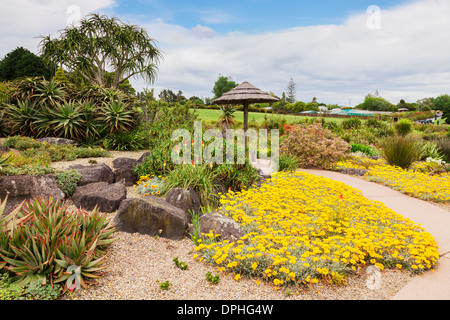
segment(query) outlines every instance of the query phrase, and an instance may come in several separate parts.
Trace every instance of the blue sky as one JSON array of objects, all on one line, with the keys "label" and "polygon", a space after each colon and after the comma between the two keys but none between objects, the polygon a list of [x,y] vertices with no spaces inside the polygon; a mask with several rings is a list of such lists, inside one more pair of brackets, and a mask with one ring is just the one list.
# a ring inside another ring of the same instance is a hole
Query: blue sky
[{"label": "blue sky", "polygon": [[[0,57],[22,45],[37,54],[40,35],[56,34],[67,25],[68,20],[95,12],[118,17],[123,21],[144,27],[165,55],[160,65],[156,83],[147,83],[139,78],[133,79],[132,84],[138,91],[153,87],[157,93],[163,89],[180,90],[187,96],[211,97],[213,86],[219,75],[229,76],[238,83],[248,81],[265,91],[272,91],[280,97],[292,76],[297,87],[297,100],[308,102],[316,97],[319,102],[354,106],[363,101],[365,96],[376,91],[394,104],[403,99],[409,102],[450,92],[450,42],[447,37],[450,27],[450,0],[332,0],[312,1],[303,0],[287,1],[261,0],[198,0],[192,1],[168,0],[1,0],[0,39]],[[373,4],[379,11],[368,10]]]},{"label": "blue sky", "polygon": [[[214,28],[218,33],[239,32],[250,34],[275,31],[295,27],[328,24],[338,24],[343,22],[352,14],[364,12],[370,5],[374,4],[374,0],[325,0],[319,1],[303,0],[287,1],[265,0],[199,0],[191,1],[173,0],[169,1],[157,0],[140,0],[136,1],[126,0],[118,0],[114,12],[121,15],[136,17],[142,21],[161,19],[168,23],[180,25],[188,28],[194,27],[198,24],[207,25]],[[375,4],[386,9],[407,2],[406,0],[377,0]]]}]

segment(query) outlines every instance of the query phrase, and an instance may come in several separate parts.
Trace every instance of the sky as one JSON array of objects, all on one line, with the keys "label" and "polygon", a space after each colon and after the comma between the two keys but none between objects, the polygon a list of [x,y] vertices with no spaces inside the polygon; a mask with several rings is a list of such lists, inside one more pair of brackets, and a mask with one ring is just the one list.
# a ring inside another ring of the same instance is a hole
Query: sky
[{"label": "sky", "polygon": [[181,90],[185,96],[213,97],[212,88],[220,75],[229,77],[238,84],[247,81],[264,91],[270,91],[281,97],[292,77],[296,85],[296,100],[309,102],[316,96],[318,102],[354,107],[363,101],[366,95],[378,91],[380,95],[396,105],[401,98],[411,103],[426,97],[434,97],[450,92],[450,0],[320,0],[316,1],[304,0],[207,0],[184,1],[178,0],[0,0],[0,58],[20,45],[38,54],[39,36],[50,35],[56,36],[67,24],[91,13],[98,13],[117,17],[124,22],[144,27],[163,53],[156,81],[150,84],[139,78],[130,80],[138,91],[153,87],[158,94],[162,89]]}]

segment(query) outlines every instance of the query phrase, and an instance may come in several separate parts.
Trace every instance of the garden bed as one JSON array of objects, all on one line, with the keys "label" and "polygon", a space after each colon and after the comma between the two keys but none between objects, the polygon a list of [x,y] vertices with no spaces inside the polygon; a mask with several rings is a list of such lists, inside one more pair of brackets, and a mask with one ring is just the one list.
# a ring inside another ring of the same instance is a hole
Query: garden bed
[{"label": "garden bed", "polygon": [[[210,300],[219,299],[247,300],[268,299],[278,300],[291,299],[295,300],[336,299],[355,300],[390,299],[414,277],[411,273],[398,270],[386,269],[381,272],[382,286],[377,289],[369,289],[368,284],[372,275],[363,267],[355,274],[346,279],[345,284],[339,285],[332,285],[328,283],[319,283],[297,286],[276,286],[272,283],[266,282],[257,277],[243,277],[237,280],[234,274],[221,271],[217,267],[194,258],[196,245],[189,239],[178,241],[134,233],[115,232],[117,240],[108,247],[108,259],[106,263],[107,273],[98,280],[98,284],[92,286],[87,290],[82,289],[66,295],[60,299],[84,299],[115,300],[136,299],[153,300],[164,299],[176,300],[205,299]],[[208,271],[213,275],[219,274],[220,280],[217,285],[211,283],[205,278]],[[187,270],[182,270],[176,266],[173,260],[176,257],[188,265]],[[142,196],[131,187],[129,197],[138,197]],[[159,285],[166,281],[170,283],[168,290],[162,290]],[[107,216],[112,219],[116,213],[111,213]]]}]

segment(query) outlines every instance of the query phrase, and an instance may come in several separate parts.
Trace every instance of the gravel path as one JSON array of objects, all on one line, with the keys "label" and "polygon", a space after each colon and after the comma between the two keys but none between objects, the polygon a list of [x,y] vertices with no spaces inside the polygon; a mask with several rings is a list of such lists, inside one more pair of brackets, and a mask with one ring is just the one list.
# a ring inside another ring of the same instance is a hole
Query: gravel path
[{"label": "gravel path", "polygon": [[[61,299],[92,300],[320,300],[382,300],[389,299],[411,280],[412,276],[407,273],[395,270],[381,271],[380,289],[370,289],[366,282],[370,280],[370,275],[363,271],[358,275],[348,277],[346,285],[339,286],[324,284],[315,284],[308,288],[286,287],[275,288],[272,284],[262,282],[258,284],[256,279],[242,278],[237,282],[231,274],[220,273],[217,268],[193,258],[195,246],[189,238],[179,241],[153,237],[136,233],[132,234],[117,231],[115,235],[116,240],[108,249],[108,258],[105,264],[107,272],[98,282],[87,290],[82,289],[74,292],[72,296],[67,294]],[[220,275],[220,282],[216,285],[209,283],[205,276],[207,272]],[[175,257],[188,264],[188,270],[182,270],[176,267],[173,261]],[[168,290],[162,290],[158,284],[169,280],[170,285]],[[108,214],[112,218],[115,214]]]},{"label": "gravel path", "polygon": [[[220,273],[216,267],[197,260],[193,258],[195,244],[189,239],[178,241],[144,235],[136,233],[132,234],[121,232],[115,232],[116,241],[109,246],[105,266],[106,273],[95,285],[91,285],[88,290],[82,289],[75,291],[72,295],[66,294],[60,299],[93,300],[331,300],[386,300],[392,297],[413,278],[410,274],[396,270],[385,270],[381,272],[380,283],[380,288],[371,290],[367,284],[371,276],[363,270],[359,274],[348,277],[346,285],[315,284],[308,287],[276,287],[270,283],[262,282],[258,283],[260,279],[252,279],[243,277],[238,281],[234,280],[234,274]],[[111,166],[113,159],[119,157],[127,157],[138,159],[145,151],[139,152],[111,152],[112,158],[94,158],[99,163],[103,162]],[[71,165],[76,164],[88,165],[89,159],[78,159],[70,162],[59,162],[52,164],[55,168],[64,169]],[[207,272],[220,275],[220,284],[214,285],[207,281],[205,276]],[[182,270],[176,267],[173,261],[175,257],[188,264],[188,270]],[[128,197],[138,197],[140,196],[132,187],[128,189]],[[159,284],[168,280],[170,284],[168,290],[162,290]],[[115,213],[106,214],[111,220]]]}]

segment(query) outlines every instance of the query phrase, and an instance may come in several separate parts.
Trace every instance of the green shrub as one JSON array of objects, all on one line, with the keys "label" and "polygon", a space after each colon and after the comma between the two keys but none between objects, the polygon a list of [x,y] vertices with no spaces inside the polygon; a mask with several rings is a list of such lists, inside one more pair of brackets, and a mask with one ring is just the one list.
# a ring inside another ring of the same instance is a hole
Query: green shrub
[{"label": "green shrub", "polygon": [[348,130],[349,129],[358,129],[361,127],[362,121],[358,118],[350,118],[343,120],[342,125],[343,128]]},{"label": "green shrub", "polygon": [[41,143],[33,139],[34,138],[19,136],[11,136],[13,137],[8,137],[6,140],[5,145],[11,148],[14,148],[19,150],[23,150],[35,148],[39,148],[41,145]]},{"label": "green shrub", "polygon": [[246,164],[222,164],[213,166],[214,182],[222,182],[226,189],[230,189],[234,191],[239,191],[245,188],[251,187],[254,183],[258,182],[260,178],[257,169],[250,165],[247,159]]},{"label": "green shrub", "polygon": [[136,130],[131,131],[119,131],[114,134],[109,136],[103,140],[103,145],[107,150],[124,151],[135,151],[139,150],[144,149],[145,141],[141,134]]},{"label": "green shrub", "polygon": [[79,181],[81,180],[82,176],[78,171],[73,169],[74,170],[67,170],[63,172],[55,174],[55,178],[60,188],[64,193],[67,197],[73,196],[72,195],[75,190],[77,186]]},{"label": "green shrub", "polygon": [[447,162],[450,162],[450,138],[448,137],[442,137],[434,141],[436,142],[439,152],[443,155],[443,159]]},{"label": "green shrub", "polygon": [[400,119],[395,125],[395,129],[398,134],[402,136],[406,136],[408,134],[412,131],[412,124],[410,120],[406,119]]},{"label": "green shrub", "polygon": [[218,206],[219,202],[219,198],[216,187],[213,181],[214,181],[215,176],[209,165],[202,164],[200,165],[190,165],[179,165],[167,175],[161,186],[161,190],[163,194],[167,194],[172,188],[180,188],[187,189],[191,188],[195,190],[199,198],[202,205],[206,208],[214,208]]},{"label": "green shrub", "polygon": [[388,163],[393,166],[397,166],[405,169],[406,168],[410,167],[412,163],[420,158],[419,150],[417,144],[415,140],[407,136],[393,136],[385,140],[382,147],[384,157]]},{"label": "green shrub", "polygon": [[381,121],[376,119],[370,118],[368,120],[367,118],[366,125],[369,127],[375,128],[379,128],[383,127],[384,123]]},{"label": "green shrub", "polygon": [[175,164],[172,162],[171,153],[172,144],[170,140],[165,141],[161,141],[160,145],[155,146],[150,152],[148,156],[143,159],[142,163],[141,163],[135,167],[134,172],[139,176],[156,175],[154,176],[165,175],[170,172],[175,168]]},{"label": "green shrub", "polygon": [[286,171],[291,172],[296,170],[299,166],[299,160],[293,155],[285,153],[281,153],[279,157],[279,171]]},{"label": "green shrub", "polygon": [[376,156],[377,154],[376,150],[373,147],[355,143],[351,145],[351,152],[357,152],[359,151],[369,156]]}]

